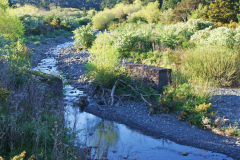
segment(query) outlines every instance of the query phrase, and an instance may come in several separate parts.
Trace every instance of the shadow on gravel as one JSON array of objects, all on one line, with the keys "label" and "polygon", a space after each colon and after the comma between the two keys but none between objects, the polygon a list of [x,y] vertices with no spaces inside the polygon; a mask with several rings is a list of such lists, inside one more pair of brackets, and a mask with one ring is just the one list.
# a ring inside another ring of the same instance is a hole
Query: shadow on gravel
[{"label": "shadow on gravel", "polygon": [[213,104],[213,108],[216,110],[218,116],[219,116],[230,119],[232,123],[237,122],[240,126],[240,95],[232,95],[228,94],[226,95],[217,95],[213,96],[212,100]]}]

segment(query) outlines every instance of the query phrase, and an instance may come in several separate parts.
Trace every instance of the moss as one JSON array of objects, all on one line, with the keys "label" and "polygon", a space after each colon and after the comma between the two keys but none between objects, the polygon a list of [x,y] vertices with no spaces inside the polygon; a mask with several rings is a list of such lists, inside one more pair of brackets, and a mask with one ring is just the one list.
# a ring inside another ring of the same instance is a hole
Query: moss
[{"label": "moss", "polygon": [[0,86],[0,102],[4,102],[10,97],[11,93],[11,92],[4,88],[1,88],[1,83]]}]

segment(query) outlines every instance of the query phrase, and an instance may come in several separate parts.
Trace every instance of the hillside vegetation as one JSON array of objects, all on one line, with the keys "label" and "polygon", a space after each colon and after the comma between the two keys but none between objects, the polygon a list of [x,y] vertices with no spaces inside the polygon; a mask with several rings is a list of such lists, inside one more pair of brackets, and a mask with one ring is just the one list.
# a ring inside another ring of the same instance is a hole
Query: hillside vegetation
[{"label": "hillside vegetation", "polygon": [[[0,128],[0,154],[6,159],[24,157],[31,159],[78,159],[74,142],[74,133],[64,124],[64,108],[57,103],[63,91],[56,92],[51,90],[52,80],[59,78],[32,71],[31,62],[32,54],[27,46],[28,44],[41,45],[46,37],[55,37],[59,35],[67,37],[72,36],[75,40],[74,46],[79,50],[88,49],[90,55],[89,62],[86,66],[87,76],[96,85],[106,89],[109,93],[116,88],[115,94],[133,95],[134,100],[144,100],[152,114],[173,112],[181,120],[186,120],[192,125],[213,130],[217,128],[221,131],[222,135],[240,136],[240,131],[232,126],[221,128],[214,124],[214,112],[211,108],[211,87],[240,87],[240,2],[236,0],[216,0],[212,1],[204,0],[169,0],[157,1],[149,0],[97,1],[93,0],[83,1],[76,1],[75,8],[62,8],[58,5],[66,6],[75,4],[64,1],[38,1],[34,4],[28,4],[29,1],[17,1],[11,6],[7,0],[0,0],[0,67]],[[159,67],[172,68],[171,83],[160,92],[148,86],[141,86],[130,78],[123,65],[126,62],[139,63]],[[41,92],[41,96],[52,102],[50,104],[43,102],[35,104],[39,100],[33,99],[35,91]],[[16,94],[26,92],[22,105],[13,105],[16,99]],[[41,80],[45,81],[43,87],[39,86]],[[50,94],[45,97],[45,93]]]}]

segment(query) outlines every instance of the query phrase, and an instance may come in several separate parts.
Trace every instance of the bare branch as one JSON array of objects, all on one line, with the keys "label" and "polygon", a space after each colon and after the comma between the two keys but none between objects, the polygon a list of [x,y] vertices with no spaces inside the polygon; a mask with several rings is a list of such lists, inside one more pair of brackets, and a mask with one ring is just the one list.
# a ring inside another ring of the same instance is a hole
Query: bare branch
[{"label": "bare branch", "polygon": [[114,103],[114,95],[117,84],[119,80],[117,80],[114,85],[111,91],[111,107]]}]

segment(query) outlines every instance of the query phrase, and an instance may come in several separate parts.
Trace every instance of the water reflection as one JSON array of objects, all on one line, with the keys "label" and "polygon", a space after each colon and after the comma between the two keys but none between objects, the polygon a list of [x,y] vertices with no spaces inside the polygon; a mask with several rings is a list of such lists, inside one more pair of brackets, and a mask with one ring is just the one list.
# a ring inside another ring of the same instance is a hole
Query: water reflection
[{"label": "water reflection", "polygon": [[94,159],[105,159],[108,157],[109,149],[109,148],[113,147],[117,144],[118,140],[118,127],[112,122],[101,120],[93,129],[93,135],[90,134],[88,140],[89,138],[89,146],[92,146],[93,148],[92,155]]},{"label": "water reflection", "polygon": [[[88,149],[88,157],[91,157],[91,159],[111,159],[152,160],[176,160],[174,159],[183,160],[187,160],[191,159],[198,160],[214,160],[231,159],[224,155],[204,150],[182,145],[180,145],[166,139],[156,139],[152,137],[144,135],[136,131],[129,129],[127,126],[104,120],[91,114],[83,112],[79,112],[79,109],[70,107],[72,108],[66,109],[71,112],[76,116],[67,116],[72,118],[68,120],[72,122],[75,121],[77,122],[75,127],[78,128],[78,142],[85,145],[83,146]],[[183,153],[188,153],[188,155],[184,157]],[[69,111],[67,115],[72,115]]]}]

